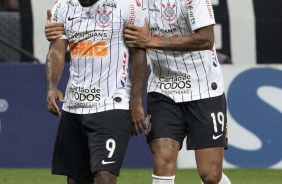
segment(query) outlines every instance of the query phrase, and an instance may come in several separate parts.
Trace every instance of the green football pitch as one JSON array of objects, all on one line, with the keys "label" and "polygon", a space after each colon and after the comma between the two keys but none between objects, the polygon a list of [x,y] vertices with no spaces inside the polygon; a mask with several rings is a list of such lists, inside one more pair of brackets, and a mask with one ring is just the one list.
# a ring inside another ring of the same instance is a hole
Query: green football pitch
[{"label": "green football pitch", "polygon": [[[0,171],[0,184],[65,184],[67,179],[63,176],[55,176],[50,174],[50,168],[38,169],[10,169],[2,168]],[[233,184],[282,184],[282,170],[276,169],[225,169],[224,172],[230,179]],[[122,169],[121,174],[118,180],[117,184],[151,184],[151,177],[152,169]],[[200,180],[195,169],[178,169],[176,172],[176,177],[175,184],[200,184]]]}]

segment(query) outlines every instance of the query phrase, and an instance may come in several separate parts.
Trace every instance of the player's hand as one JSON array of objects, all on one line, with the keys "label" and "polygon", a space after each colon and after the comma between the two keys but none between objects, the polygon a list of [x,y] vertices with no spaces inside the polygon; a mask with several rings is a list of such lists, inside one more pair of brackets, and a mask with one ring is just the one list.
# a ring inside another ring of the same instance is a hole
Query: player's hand
[{"label": "player's hand", "polygon": [[147,127],[145,123],[144,113],[144,109],[143,108],[142,103],[137,103],[130,101],[130,105],[131,119],[132,123],[131,132],[132,135],[138,136],[138,134],[142,134],[143,130],[145,130]]},{"label": "player's hand", "polygon": [[143,27],[139,27],[132,24],[129,24],[125,27],[124,32],[125,43],[128,44],[132,44],[137,47],[145,49],[147,48],[147,44],[151,41],[151,35],[148,28],[148,24],[145,20],[145,23]]},{"label": "player's hand", "polygon": [[56,103],[56,100],[58,100],[63,103],[65,102],[64,97],[62,93],[62,92],[57,89],[52,89],[47,92],[47,107],[49,112],[57,116],[60,116],[61,114],[60,110]]},{"label": "player's hand", "polygon": [[51,42],[59,38],[63,35],[65,34],[64,29],[64,24],[60,23],[51,23],[51,11],[49,8],[47,11],[47,20],[45,26],[45,33],[46,39],[50,42]]}]

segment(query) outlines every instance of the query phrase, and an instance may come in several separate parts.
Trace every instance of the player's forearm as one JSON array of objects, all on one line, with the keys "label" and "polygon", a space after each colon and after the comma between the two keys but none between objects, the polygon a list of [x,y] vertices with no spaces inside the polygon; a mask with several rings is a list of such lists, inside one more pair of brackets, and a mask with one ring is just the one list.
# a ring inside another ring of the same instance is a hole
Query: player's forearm
[{"label": "player's forearm", "polygon": [[209,50],[213,47],[214,43],[214,35],[213,28],[214,27],[210,26],[208,27],[202,28],[198,30],[194,33],[188,36],[178,37],[180,38],[166,37],[152,37],[151,41],[146,45],[146,48],[162,50],[179,51],[192,51]]},{"label": "player's forearm", "polygon": [[131,49],[131,58],[130,56],[131,62],[131,79],[132,83],[131,94],[131,99],[130,101],[134,103],[142,103],[142,98],[144,87],[145,82],[146,78],[147,64],[146,57],[146,53],[144,49],[132,48]]},{"label": "player's forearm", "polygon": [[56,41],[52,43],[51,42],[49,51],[46,59],[46,84],[47,90],[57,88],[57,86],[61,77],[64,66],[65,60],[65,56],[66,50],[64,46],[59,45],[59,43],[55,43],[58,41]]}]

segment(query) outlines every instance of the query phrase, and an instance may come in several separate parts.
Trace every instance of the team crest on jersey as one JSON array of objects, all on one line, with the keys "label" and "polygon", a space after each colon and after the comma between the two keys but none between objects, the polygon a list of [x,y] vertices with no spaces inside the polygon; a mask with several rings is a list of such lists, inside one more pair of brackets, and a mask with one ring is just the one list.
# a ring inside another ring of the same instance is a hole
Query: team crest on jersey
[{"label": "team crest on jersey", "polygon": [[172,4],[168,1],[165,6],[165,4],[162,4],[162,16],[166,21],[170,22],[176,19],[176,4]]},{"label": "team crest on jersey", "polygon": [[111,10],[109,11],[105,8],[102,9],[104,10],[97,10],[98,17],[98,21],[97,19],[96,22],[100,27],[105,28],[111,25],[112,24],[112,20],[110,14],[111,16],[112,12]]}]

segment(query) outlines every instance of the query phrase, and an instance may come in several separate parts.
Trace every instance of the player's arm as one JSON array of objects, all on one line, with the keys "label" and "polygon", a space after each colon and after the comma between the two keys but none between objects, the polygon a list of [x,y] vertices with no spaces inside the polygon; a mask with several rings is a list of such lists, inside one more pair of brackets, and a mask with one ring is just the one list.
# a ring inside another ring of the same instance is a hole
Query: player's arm
[{"label": "player's arm", "polygon": [[53,114],[58,116],[61,115],[59,108],[56,103],[56,99],[63,103],[65,102],[62,92],[57,88],[59,81],[61,77],[64,66],[65,60],[65,55],[67,47],[68,41],[64,39],[60,39],[50,43],[49,50],[46,60],[46,79],[47,97],[46,101],[49,112]]},{"label": "player's arm", "polygon": [[45,26],[45,36],[48,41],[51,42],[59,38],[63,35],[65,34],[64,28],[64,24],[60,23],[55,23],[57,22],[52,23],[51,20],[51,12],[49,8],[47,11],[47,20]]},{"label": "player's arm", "polygon": [[184,36],[176,38],[170,37],[153,37],[150,33],[146,23],[143,27],[139,27],[129,24],[124,31],[124,36],[127,44],[133,44],[138,47],[142,48],[151,49],[165,50],[176,51],[190,51],[209,50],[213,48],[214,42],[214,30],[213,25],[206,26],[198,29],[194,31],[194,33],[188,36]]},{"label": "player's arm", "polygon": [[144,86],[146,78],[147,64],[146,57],[146,53],[144,49],[134,48],[130,48],[131,71],[131,75],[132,85],[131,91],[130,106],[131,116],[133,132],[136,136],[141,133],[142,133],[145,128],[146,130],[146,127],[144,119],[144,110],[142,104],[142,96],[144,88]]}]

